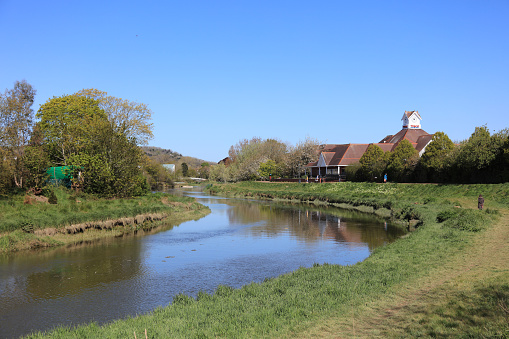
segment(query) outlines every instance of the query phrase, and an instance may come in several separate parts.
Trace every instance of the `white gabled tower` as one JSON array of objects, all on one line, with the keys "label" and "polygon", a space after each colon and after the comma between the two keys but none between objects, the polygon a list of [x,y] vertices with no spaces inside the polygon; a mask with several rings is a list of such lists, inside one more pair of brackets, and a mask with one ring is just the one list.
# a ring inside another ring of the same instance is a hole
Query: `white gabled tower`
[{"label": "white gabled tower", "polygon": [[403,129],[421,129],[421,121],[422,119],[418,112],[419,111],[405,111],[405,112],[402,119],[403,123]]}]

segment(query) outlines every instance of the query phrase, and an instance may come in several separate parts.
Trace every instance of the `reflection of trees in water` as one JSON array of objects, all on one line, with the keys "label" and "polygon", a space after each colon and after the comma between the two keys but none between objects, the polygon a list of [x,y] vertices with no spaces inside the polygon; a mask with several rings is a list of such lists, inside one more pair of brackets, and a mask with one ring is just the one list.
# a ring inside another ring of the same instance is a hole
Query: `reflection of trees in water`
[{"label": "reflection of trees in water", "polygon": [[230,202],[231,208],[228,212],[230,224],[256,224],[245,231],[251,235],[256,236],[262,234],[266,236],[274,236],[286,232],[306,242],[315,242],[325,238],[344,243],[366,243],[370,250],[394,240],[405,232],[392,226],[384,228],[381,219],[359,212],[326,207],[316,208],[309,206],[285,204],[267,204],[235,202]]},{"label": "reflection of trees in water", "polygon": [[[35,272],[26,275],[25,281],[17,281],[8,289],[15,289],[18,296],[29,294],[32,299],[52,299],[64,296],[77,294],[85,290],[99,285],[127,279],[137,275],[141,269],[140,253],[141,249],[140,241],[131,241],[128,245],[112,242],[107,245],[97,246],[89,245],[78,250],[74,248],[63,249],[47,252],[39,258],[35,256],[21,258],[21,265]],[[5,295],[0,292],[0,299],[18,298],[13,295]]]},{"label": "reflection of trees in water", "polygon": [[[121,241],[117,238],[106,238],[90,242],[47,250],[39,251],[35,253],[19,254],[13,257],[17,265],[25,266],[30,269],[37,267],[43,267],[32,274],[28,274],[24,282],[17,282],[15,288],[22,296],[28,293],[34,298],[41,298],[50,299],[69,294],[75,294],[98,285],[122,280],[126,280],[138,275],[142,268],[140,259],[141,243],[133,237],[142,236],[172,229],[174,225],[168,224],[156,227],[149,230],[139,230],[136,234],[132,233],[124,234]],[[50,267],[43,269],[50,263]],[[0,299],[4,296],[0,292]]]},{"label": "reflection of trees in water", "polygon": [[[142,269],[140,256],[141,250],[141,243],[134,238],[136,237],[172,229],[175,225],[167,224],[148,230],[123,235],[121,240],[114,238],[106,238],[95,241],[86,241],[80,244],[63,247],[20,253],[0,258],[0,264],[3,271],[0,275],[0,304],[19,304],[30,301],[27,299],[54,299],[66,295],[72,295],[99,285],[129,279],[138,275]],[[23,276],[16,275],[20,271],[25,272]],[[12,268],[12,272],[8,271]]]},{"label": "reflection of trees in water", "polygon": [[227,204],[233,207],[227,210],[229,222],[231,224],[247,224],[256,223],[264,219],[265,213],[262,213],[261,209],[259,204],[255,203],[238,202],[236,203],[229,203]]},{"label": "reflection of trees in water", "polygon": [[[56,297],[68,294],[75,294],[81,290],[90,288],[100,284],[113,282],[130,278],[136,275],[140,270],[140,262],[139,258],[140,246],[140,242],[131,242],[130,246],[109,246],[97,251],[92,248],[88,249],[84,248],[80,251],[76,251],[66,257],[66,262],[61,265],[55,264],[50,270],[43,272],[35,273],[27,277],[27,291],[36,297],[40,292],[44,293],[46,298],[50,295]],[[38,286],[44,286],[40,291]]]}]

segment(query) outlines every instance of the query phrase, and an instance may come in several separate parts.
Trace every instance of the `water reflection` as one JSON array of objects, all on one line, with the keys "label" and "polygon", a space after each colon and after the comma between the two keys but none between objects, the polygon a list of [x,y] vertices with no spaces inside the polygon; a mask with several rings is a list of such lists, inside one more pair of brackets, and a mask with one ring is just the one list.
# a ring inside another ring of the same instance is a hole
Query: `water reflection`
[{"label": "water reflection", "polygon": [[237,287],[292,271],[302,266],[309,267],[314,263],[353,264],[366,258],[373,249],[396,239],[403,233],[390,224],[360,213],[330,208],[222,198],[193,193],[200,202],[209,206],[213,212],[204,218],[184,223],[177,227],[168,225],[143,236],[128,236],[122,239],[109,239],[89,245],[26,253],[0,257],[0,324],[2,337],[13,337],[62,324],[76,324],[94,321],[102,323],[127,316],[143,313],[168,304],[174,295],[182,292],[194,296],[201,290],[211,293],[221,284]]},{"label": "water reflection", "polygon": [[[401,228],[368,214],[350,210],[343,210],[332,207],[310,205],[305,204],[276,203],[267,201],[235,199],[221,200],[221,205],[230,207],[223,210],[228,216],[229,224],[234,225],[242,224],[252,226],[244,230],[249,236],[277,236],[283,234],[288,234],[304,242],[316,243],[325,238],[333,240],[340,243],[365,244],[371,251],[377,247],[382,246],[402,236],[404,232]],[[211,206],[217,203],[217,198],[209,196],[197,197],[201,203]]]}]

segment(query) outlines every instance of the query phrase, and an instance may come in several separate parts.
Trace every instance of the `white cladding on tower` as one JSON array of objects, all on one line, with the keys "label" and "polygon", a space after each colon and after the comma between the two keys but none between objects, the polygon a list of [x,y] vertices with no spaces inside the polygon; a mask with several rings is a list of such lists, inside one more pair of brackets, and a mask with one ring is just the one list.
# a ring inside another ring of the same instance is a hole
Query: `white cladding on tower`
[{"label": "white cladding on tower", "polygon": [[405,112],[402,119],[403,123],[403,129],[421,129],[421,121],[422,119],[418,112],[419,111],[405,111]]}]

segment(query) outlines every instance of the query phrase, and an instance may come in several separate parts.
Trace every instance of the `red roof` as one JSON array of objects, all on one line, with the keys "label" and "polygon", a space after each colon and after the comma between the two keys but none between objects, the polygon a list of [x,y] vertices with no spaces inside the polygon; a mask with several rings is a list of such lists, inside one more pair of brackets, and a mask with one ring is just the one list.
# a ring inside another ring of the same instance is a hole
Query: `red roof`
[{"label": "red roof", "polygon": [[[323,146],[324,152],[323,150],[321,154],[327,166],[345,166],[359,161],[360,158],[364,153],[369,145],[370,144],[329,144]],[[308,164],[307,167],[315,167],[318,165],[318,161]]]},{"label": "red roof", "polygon": [[[325,162],[326,166],[346,166],[358,162],[370,144],[327,144],[322,146],[322,150],[321,154]],[[396,134],[388,136],[378,143],[373,143],[380,147],[384,152],[393,151],[398,144],[403,140],[407,140],[412,143],[413,147],[419,152],[430,142],[433,136],[429,134],[421,129],[403,129]],[[318,167],[318,161],[307,164],[307,167]]]},{"label": "red roof", "polygon": [[[321,146],[321,156],[327,166],[346,166],[358,162],[367,149],[370,144],[326,144]],[[404,128],[394,135],[388,135],[378,143],[374,144],[378,146],[385,152],[393,151],[402,140],[408,140],[418,152],[421,152],[431,140],[434,136],[421,129],[416,128],[408,129]],[[414,114],[420,119],[422,119],[418,112],[419,111],[405,111],[402,120],[406,117],[409,118]],[[320,161],[320,160],[308,164],[307,167],[317,167]]]},{"label": "red roof", "polygon": [[419,138],[423,136],[429,136],[430,134],[421,129],[403,129],[398,132],[398,133],[394,135],[390,135],[381,140],[380,143],[398,143],[402,140],[405,139],[411,142],[412,143],[417,143]]}]

